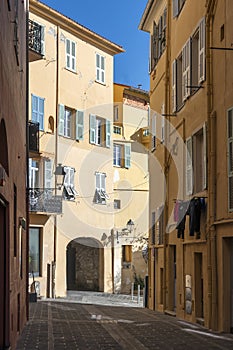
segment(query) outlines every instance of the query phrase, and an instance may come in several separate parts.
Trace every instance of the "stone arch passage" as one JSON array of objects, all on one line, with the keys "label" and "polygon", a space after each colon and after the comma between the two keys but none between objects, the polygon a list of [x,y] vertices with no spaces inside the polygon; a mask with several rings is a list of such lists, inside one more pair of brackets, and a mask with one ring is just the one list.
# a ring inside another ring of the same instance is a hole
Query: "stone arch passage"
[{"label": "stone arch passage", "polygon": [[70,242],[67,246],[66,257],[67,261],[67,290],[88,291],[104,291],[104,250],[102,244],[98,241],[94,239],[90,238],[77,238]]}]

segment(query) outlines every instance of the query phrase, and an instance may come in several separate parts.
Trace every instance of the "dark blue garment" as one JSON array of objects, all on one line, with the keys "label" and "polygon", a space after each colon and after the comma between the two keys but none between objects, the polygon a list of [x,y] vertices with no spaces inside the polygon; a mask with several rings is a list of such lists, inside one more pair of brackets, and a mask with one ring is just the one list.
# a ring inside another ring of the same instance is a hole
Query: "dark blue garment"
[{"label": "dark blue garment", "polygon": [[177,238],[181,238],[184,239],[185,224],[186,220],[186,216],[189,204],[189,201],[183,201],[179,203],[178,216],[178,223],[176,227],[177,231]]},{"label": "dark blue garment", "polygon": [[195,198],[191,200],[189,208],[189,214],[190,218],[189,225],[190,233],[189,231],[190,236],[194,236],[194,233],[200,233],[200,221],[202,205],[201,200],[200,198]]}]

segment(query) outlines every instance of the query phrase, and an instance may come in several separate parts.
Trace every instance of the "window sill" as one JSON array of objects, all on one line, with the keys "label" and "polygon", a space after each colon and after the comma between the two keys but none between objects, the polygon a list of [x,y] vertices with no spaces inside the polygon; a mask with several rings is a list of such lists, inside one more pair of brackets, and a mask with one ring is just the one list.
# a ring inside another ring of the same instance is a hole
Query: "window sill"
[{"label": "window sill", "polygon": [[76,75],[77,75],[77,71],[75,70],[73,70],[67,67],[65,67],[65,70],[69,72],[74,73]]},{"label": "window sill", "polygon": [[102,82],[97,80],[95,80],[96,83],[106,87],[106,82]]}]

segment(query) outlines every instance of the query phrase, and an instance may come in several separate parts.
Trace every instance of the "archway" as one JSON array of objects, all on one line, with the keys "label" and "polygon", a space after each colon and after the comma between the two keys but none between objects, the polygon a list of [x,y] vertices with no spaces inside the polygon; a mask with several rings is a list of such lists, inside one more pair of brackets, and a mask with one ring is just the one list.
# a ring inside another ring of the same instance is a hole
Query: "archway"
[{"label": "archway", "polygon": [[7,138],[5,123],[3,119],[2,118],[0,125],[0,151],[1,149],[0,156],[0,163],[5,170],[8,175],[9,175],[8,155]]},{"label": "archway", "polygon": [[77,238],[69,243],[67,246],[67,251],[66,255],[67,259],[66,263],[67,269],[67,290],[90,291],[104,291],[104,250],[102,244],[98,241],[94,239],[90,238]]}]

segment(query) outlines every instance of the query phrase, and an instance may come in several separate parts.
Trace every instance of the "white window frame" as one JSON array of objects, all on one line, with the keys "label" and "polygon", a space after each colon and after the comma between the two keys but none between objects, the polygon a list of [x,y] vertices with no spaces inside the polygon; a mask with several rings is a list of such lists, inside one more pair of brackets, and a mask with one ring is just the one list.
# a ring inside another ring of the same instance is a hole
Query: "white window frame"
[{"label": "white window frame", "polygon": [[36,188],[38,187],[39,177],[39,162],[36,161],[31,158],[29,158],[29,188]]},{"label": "white window frame", "polygon": [[190,84],[191,86],[190,77],[190,67],[191,59],[190,61],[191,47],[191,40],[189,39],[184,46],[182,50],[182,100],[185,101],[190,95]]},{"label": "white window frame", "polygon": [[52,184],[53,174],[52,172],[53,168],[53,163],[52,159],[44,159],[44,188],[46,189],[50,189],[52,188]]},{"label": "white window frame", "polygon": [[72,130],[72,112],[69,108],[68,110],[65,106],[64,115],[64,132],[63,136],[70,138],[71,138]]},{"label": "white window frame", "polygon": [[177,76],[177,60],[175,59],[172,64],[172,112],[176,112],[177,108],[177,96],[176,92]]},{"label": "white window frame", "polygon": [[[89,142],[92,144],[99,146],[104,146],[108,148],[110,148],[111,144],[111,124],[110,120],[105,119],[101,117],[97,116],[93,114],[89,114]],[[104,138],[105,135],[105,140]]]},{"label": "white window frame", "polygon": [[106,58],[102,55],[98,53],[96,53],[96,80],[98,83],[105,84],[106,79],[105,77],[106,73],[105,75]]},{"label": "white window frame", "polygon": [[199,50],[198,57],[198,76],[199,84],[201,84],[205,79],[205,44],[206,46],[205,39],[205,18],[203,18],[200,23],[199,26],[199,39],[198,52]]},{"label": "white window frame", "polygon": [[[76,42],[71,40],[71,39],[66,38],[65,46],[66,54],[66,69],[67,69],[73,72],[76,72]],[[69,51],[68,48],[68,44],[69,46]]]},{"label": "white window frame", "polygon": [[117,167],[121,167],[122,153],[122,145],[114,143],[113,148],[113,165]]}]

